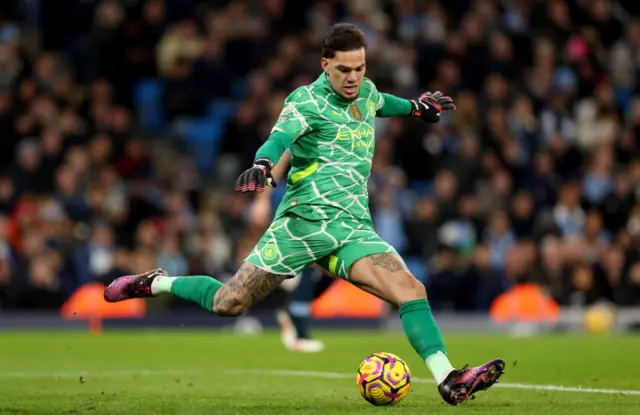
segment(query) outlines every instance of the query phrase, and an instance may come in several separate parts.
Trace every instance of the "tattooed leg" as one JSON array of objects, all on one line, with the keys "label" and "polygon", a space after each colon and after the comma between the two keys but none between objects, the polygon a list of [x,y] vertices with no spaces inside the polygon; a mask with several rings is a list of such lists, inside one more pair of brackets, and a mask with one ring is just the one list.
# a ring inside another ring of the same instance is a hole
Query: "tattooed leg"
[{"label": "tattooed leg", "polygon": [[213,300],[213,312],[221,316],[237,316],[242,314],[254,304],[261,300],[279,286],[288,276],[269,273],[249,263],[244,263],[233,277],[217,291]]},{"label": "tattooed leg", "polygon": [[104,296],[105,300],[111,302],[117,302],[135,298],[150,297],[165,294],[171,294],[177,297],[197,304],[206,310],[211,311],[222,316],[236,316],[240,315],[257,302],[265,297],[289,276],[271,274],[248,263],[244,263],[232,279],[226,285],[210,276],[197,275],[187,276],[169,276],[164,269],[155,269],[142,274],[125,276],[116,279],[105,289]]},{"label": "tattooed leg", "polygon": [[426,292],[422,283],[415,279],[409,271],[401,258],[395,254],[391,253],[382,253],[372,255],[362,258],[354,263],[349,271],[349,281],[363,290],[372,294],[385,301],[398,306],[408,301],[426,298]]}]

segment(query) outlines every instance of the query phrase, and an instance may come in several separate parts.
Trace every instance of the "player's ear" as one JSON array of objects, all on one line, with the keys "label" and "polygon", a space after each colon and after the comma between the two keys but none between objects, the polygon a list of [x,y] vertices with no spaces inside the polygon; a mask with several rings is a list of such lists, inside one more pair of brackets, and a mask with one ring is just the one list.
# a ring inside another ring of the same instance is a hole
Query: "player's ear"
[{"label": "player's ear", "polygon": [[329,62],[328,59],[323,57],[322,59],[321,57],[321,66],[324,72],[327,73],[328,73]]}]

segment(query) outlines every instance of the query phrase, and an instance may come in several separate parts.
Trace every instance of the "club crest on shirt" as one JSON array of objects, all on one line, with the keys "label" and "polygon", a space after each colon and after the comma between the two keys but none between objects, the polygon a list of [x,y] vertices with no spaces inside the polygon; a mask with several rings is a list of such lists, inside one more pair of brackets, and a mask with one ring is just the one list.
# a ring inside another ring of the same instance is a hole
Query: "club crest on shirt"
[{"label": "club crest on shirt", "polygon": [[376,106],[373,100],[367,100],[366,104],[366,108],[368,113],[373,115],[376,111]]}]

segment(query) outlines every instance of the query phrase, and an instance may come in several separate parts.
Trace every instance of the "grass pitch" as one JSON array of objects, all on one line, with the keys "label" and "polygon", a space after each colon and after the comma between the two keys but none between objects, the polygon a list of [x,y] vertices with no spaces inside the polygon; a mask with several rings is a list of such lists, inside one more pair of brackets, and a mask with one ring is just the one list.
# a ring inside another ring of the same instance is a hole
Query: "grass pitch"
[{"label": "grass pitch", "polygon": [[[426,368],[401,333],[363,332],[316,332],[317,337],[326,342],[327,350],[318,354],[300,354],[284,351],[276,332],[245,338],[226,333],[182,331],[150,332],[106,332],[98,336],[82,333],[0,333],[0,414],[28,415],[71,414],[120,414],[133,415],[156,414],[357,414],[386,413],[437,414],[444,413],[539,414],[640,414],[640,336],[607,336],[567,335],[515,338],[471,334],[446,336],[448,351],[454,365],[477,364],[497,356],[507,360],[507,370],[499,385],[458,407],[451,407],[442,402]],[[355,372],[362,359],[376,351],[392,352],[406,360],[415,379],[411,394],[395,407],[374,407],[360,397],[355,384]]]}]

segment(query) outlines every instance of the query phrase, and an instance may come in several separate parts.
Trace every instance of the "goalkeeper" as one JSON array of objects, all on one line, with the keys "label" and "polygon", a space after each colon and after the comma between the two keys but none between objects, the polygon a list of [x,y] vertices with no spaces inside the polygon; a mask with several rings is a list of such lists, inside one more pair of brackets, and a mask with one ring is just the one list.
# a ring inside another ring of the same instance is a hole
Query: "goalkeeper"
[{"label": "goalkeeper", "polygon": [[379,92],[373,82],[365,77],[366,42],[362,32],[351,24],[337,24],[332,27],[324,39],[321,61],[322,73],[312,84],[297,88],[288,97],[277,121],[264,145],[258,149],[254,164],[238,178],[237,189],[244,192],[262,191],[267,186],[277,186],[270,172],[287,148],[291,154],[291,169],[287,178],[287,191],[276,212],[274,220],[235,275],[225,285],[208,276],[169,276],[160,268],[140,275],[120,277],[107,287],[104,296],[107,301],[118,301],[167,293],[191,301],[220,316],[239,316],[286,280],[315,263],[335,276],[346,280],[365,291],[397,306],[407,338],[433,375],[444,400],[453,406],[467,400],[476,392],[491,387],[504,371],[504,362],[500,359],[492,360],[478,367],[455,369],[448,360],[442,336],[431,312],[424,286],[414,278],[394,249],[375,233],[368,207],[367,185],[374,152],[374,122],[376,117],[411,117],[427,123],[437,123],[442,112],[455,109],[452,99],[439,92],[425,93],[412,101]]}]

